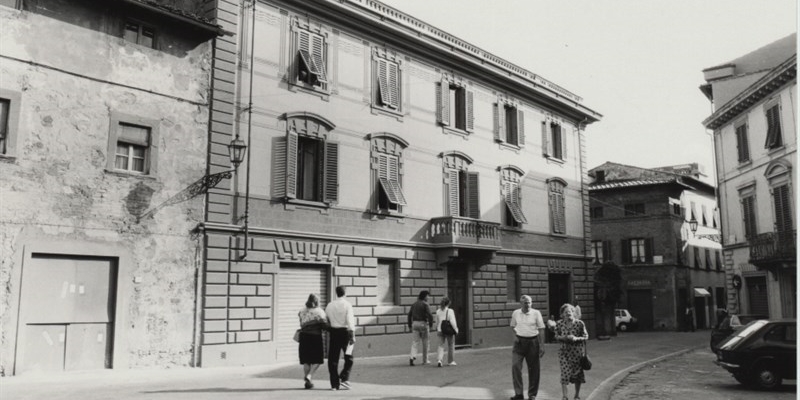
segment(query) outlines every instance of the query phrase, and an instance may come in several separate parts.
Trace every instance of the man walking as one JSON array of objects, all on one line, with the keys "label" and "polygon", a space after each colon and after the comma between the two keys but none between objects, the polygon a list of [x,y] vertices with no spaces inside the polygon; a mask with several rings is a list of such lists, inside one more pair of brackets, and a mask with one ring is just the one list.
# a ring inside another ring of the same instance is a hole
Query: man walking
[{"label": "man walking", "polygon": [[[353,345],[355,342],[354,332],[355,328],[355,321],[352,306],[345,298],[346,292],[344,286],[336,286],[337,299],[329,303],[325,309],[330,327],[330,334],[328,360],[328,367],[330,378],[331,390],[346,390],[350,389],[349,377],[353,364],[353,357],[352,352],[347,351],[348,345]],[[345,353],[344,358],[345,362],[341,373],[338,372],[338,365],[341,351]]]},{"label": "man walking", "polygon": [[528,368],[529,388],[528,393],[529,399],[534,400],[538,392],[540,376],[540,358],[544,356],[544,332],[545,326],[541,313],[531,307],[532,299],[527,295],[523,295],[520,300],[521,308],[514,311],[511,316],[510,325],[516,334],[512,349],[512,377],[515,395],[510,400],[524,400],[523,392],[522,363],[524,358]]},{"label": "man walking", "polygon": [[418,296],[418,300],[412,305],[408,315],[408,326],[412,331],[412,342],[409,363],[413,367],[417,354],[419,343],[422,342],[422,365],[429,364],[428,358],[429,344],[429,331],[433,324],[433,317],[428,305],[429,291],[423,289]]}]

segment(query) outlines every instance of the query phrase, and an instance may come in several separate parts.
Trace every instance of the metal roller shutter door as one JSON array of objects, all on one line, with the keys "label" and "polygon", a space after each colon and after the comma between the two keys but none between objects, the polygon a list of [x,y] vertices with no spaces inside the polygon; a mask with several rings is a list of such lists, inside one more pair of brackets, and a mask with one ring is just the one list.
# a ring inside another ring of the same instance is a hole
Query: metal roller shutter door
[{"label": "metal roller shutter door", "polygon": [[281,266],[278,278],[278,328],[276,333],[277,357],[278,361],[298,361],[298,345],[293,339],[294,331],[299,328],[298,312],[304,307],[310,293],[317,293],[320,298],[320,307],[324,308],[328,303],[327,266],[295,264]]}]

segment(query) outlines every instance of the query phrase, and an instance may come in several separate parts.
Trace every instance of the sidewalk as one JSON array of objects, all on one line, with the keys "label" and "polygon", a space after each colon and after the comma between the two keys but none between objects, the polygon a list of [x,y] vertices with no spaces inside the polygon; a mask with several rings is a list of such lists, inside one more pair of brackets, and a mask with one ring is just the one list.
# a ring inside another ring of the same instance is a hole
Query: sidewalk
[{"label": "sidewalk", "polygon": [[[457,351],[455,359],[459,366],[436,368],[435,355],[431,354],[432,365],[409,367],[406,355],[358,359],[357,349],[354,369],[351,375],[352,391],[330,391],[326,366],[321,366],[314,378],[315,389],[303,390],[302,367],[298,365],[282,365],[228,368],[149,370],[109,370],[0,378],[0,397],[4,400],[21,399],[192,399],[284,399],[301,400],[334,399],[392,400],[431,399],[507,399],[513,395],[510,373],[510,347]],[[606,341],[590,340],[587,349],[595,367],[586,373],[587,382],[580,391],[582,399],[607,400],[616,383],[644,361],[677,354],[707,345],[709,331],[699,331],[694,333],[670,332],[627,332]],[[538,399],[561,399],[557,354],[558,344],[547,344],[542,362],[541,382]],[[570,385],[570,399],[574,388]]]}]

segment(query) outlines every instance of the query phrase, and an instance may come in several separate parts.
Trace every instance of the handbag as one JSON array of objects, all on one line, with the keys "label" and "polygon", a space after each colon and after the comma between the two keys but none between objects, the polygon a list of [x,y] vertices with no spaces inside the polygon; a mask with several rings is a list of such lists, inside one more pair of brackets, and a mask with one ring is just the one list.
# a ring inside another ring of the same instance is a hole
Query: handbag
[{"label": "handbag", "polygon": [[456,333],[456,332],[452,325],[448,319],[445,319],[445,320],[441,322],[441,327],[440,329],[442,333],[443,334],[448,336],[457,334]]},{"label": "handbag", "polygon": [[293,339],[294,341],[299,343],[300,339],[300,335],[301,329],[297,329],[294,334]]},{"label": "handbag", "polygon": [[582,370],[591,370],[592,366],[592,361],[589,359],[587,349],[586,343],[584,340],[584,350],[579,362],[580,362],[580,366]]}]

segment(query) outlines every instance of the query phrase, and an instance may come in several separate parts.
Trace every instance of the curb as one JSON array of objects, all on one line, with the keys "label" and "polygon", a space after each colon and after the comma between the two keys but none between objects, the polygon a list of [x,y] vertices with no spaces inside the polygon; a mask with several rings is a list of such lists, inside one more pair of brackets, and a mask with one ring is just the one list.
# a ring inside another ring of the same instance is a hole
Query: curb
[{"label": "curb", "polygon": [[657,363],[668,359],[673,358],[698,349],[702,349],[705,345],[699,345],[697,346],[681,350],[662,356],[649,360],[644,361],[619,371],[602,382],[594,389],[586,399],[587,400],[610,400],[613,391],[619,383],[625,379],[630,374],[642,369],[648,364]]}]

